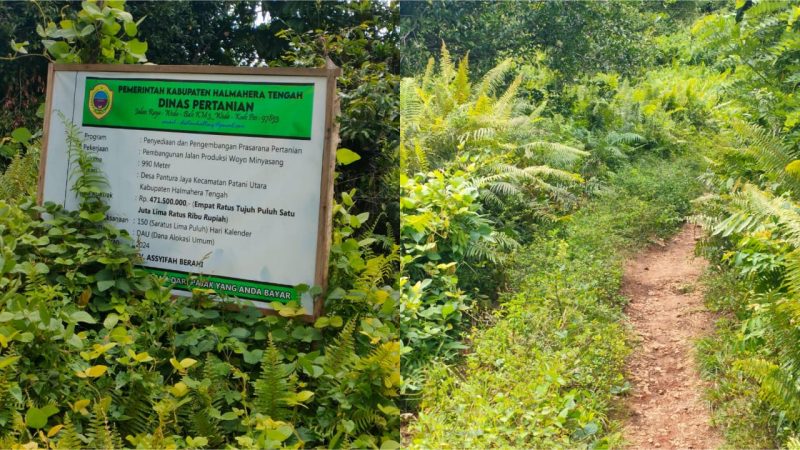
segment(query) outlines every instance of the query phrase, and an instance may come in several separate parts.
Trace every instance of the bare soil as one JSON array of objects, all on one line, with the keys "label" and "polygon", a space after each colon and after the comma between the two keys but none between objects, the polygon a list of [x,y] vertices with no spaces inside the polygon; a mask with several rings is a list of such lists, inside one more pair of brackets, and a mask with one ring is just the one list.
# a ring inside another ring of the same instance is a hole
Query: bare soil
[{"label": "bare soil", "polygon": [[654,245],[626,265],[623,281],[623,292],[630,300],[626,312],[633,329],[639,340],[627,364],[627,374],[634,386],[626,404],[627,416],[624,420],[623,435],[630,448],[650,449],[654,448],[707,449],[719,447],[723,442],[720,433],[711,426],[708,405],[702,398],[704,384],[698,373],[694,357],[694,341],[712,331],[714,315],[705,309],[703,301],[703,287],[698,281],[706,266],[706,261],[693,255],[695,244],[700,235],[700,229],[687,224],[679,234],[665,243]]}]

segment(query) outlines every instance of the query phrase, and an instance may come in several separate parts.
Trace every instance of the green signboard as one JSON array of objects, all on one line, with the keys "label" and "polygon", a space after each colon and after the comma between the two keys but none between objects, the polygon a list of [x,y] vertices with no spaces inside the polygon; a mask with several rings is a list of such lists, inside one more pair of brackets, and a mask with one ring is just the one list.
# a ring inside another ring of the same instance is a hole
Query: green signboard
[{"label": "green signboard", "polygon": [[191,81],[168,79],[104,78],[87,77],[84,102],[83,126],[148,130],[306,140],[310,140],[313,109],[314,85],[310,83],[268,83],[209,81]]},{"label": "green signboard", "polygon": [[144,268],[149,272],[167,279],[167,284],[188,291],[195,289],[210,289],[218,293],[240,298],[270,302],[275,301],[282,303],[300,299],[295,287],[269,283],[208,275],[193,275],[186,272],[174,271],[151,268]]}]

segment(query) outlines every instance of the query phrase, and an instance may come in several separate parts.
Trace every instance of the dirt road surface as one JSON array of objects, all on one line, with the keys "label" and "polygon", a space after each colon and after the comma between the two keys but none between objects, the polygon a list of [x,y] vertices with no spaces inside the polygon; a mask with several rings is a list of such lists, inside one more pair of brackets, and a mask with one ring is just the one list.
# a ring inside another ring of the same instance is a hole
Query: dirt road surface
[{"label": "dirt road surface", "polygon": [[712,331],[714,316],[704,308],[702,287],[698,280],[707,264],[703,259],[694,257],[694,248],[701,231],[694,226],[686,225],[679,234],[662,245],[653,245],[627,264],[623,281],[623,293],[631,300],[626,312],[639,341],[628,361],[627,374],[633,385],[631,394],[627,399],[623,435],[631,449],[710,449],[719,447],[723,442],[721,435],[710,424],[710,414],[707,404],[702,398],[703,383],[698,374],[694,358],[694,341]]}]

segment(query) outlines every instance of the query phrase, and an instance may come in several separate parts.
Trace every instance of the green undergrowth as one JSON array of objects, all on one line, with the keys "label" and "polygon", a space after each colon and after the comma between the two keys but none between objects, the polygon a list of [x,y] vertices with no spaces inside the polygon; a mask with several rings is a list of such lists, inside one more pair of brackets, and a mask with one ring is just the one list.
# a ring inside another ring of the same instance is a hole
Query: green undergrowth
[{"label": "green undergrowth", "polygon": [[38,207],[33,198],[37,152],[15,157],[0,178],[0,358],[0,448],[237,448],[397,448],[399,424],[400,344],[394,324],[399,293],[392,277],[396,249],[388,237],[376,234],[368,213],[355,213],[356,189],[339,193],[332,209],[333,223],[328,290],[324,294],[326,312],[311,324],[300,317],[308,313],[297,302],[271,303],[277,314],[265,316],[252,305],[196,288],[190,297],[173,297],[163,281],[140,268],[141,256],[130,234],[106,222],[107,205],[102,201],[109,182],[84,148],[77,126],[67,122],[66,146],[70,162],[70,181],[80,206],[71,212],[50,201]]},{"label": "green undergrowth", "polygon": [[561,225],[532,239],[531,243],[517,253],[511,275],[512,289],[501,296],[501,306],[494,312],[494,325],[471,334],[471,352],[461,367],[435,366],[430,370],[417,420],[409,426],[411,446],[425,448],[538,447],[615,446],[621,442],[618,424],[610,418],[616,399],[630,388],[623,376],[623,364],[628,348],[622,310],[626,300],[619,295],[624,257],[654,237],[664,237],[674,232],[690,209],[690,200],[700,192],[696,179],[700,164],[691,156],[670,159],[645,159],[619,171],[597,195],[575,214],[564,218]]},{"label": "green undergrowth", "polygon": [[751,322],[753,314],[750,305],[756,303],[753,294],[747,287],[747,283],[737,279],[733,271],[717,266],[707,276],[705,282],[707,286],[706,301],[707,306],[720,314],[713,333],[698,342],[697,351],[702,376],[710,385],[705,394],[712,405],[714,422],[723,432],[728,448],[778,448],[791,430],[781,414],[771,411],[768,404],[761,399],[759,383],[737,367],[738,362],[752,358],[762,358],[766,354],[757,342],[764,338],[764,333],[753,333],[759,324]]}]

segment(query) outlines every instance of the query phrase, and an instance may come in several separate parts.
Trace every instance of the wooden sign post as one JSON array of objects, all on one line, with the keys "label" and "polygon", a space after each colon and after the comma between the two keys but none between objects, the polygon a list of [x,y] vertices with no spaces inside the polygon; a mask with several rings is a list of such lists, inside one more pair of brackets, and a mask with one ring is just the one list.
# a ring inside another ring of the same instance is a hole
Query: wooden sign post
[{"label": "wooden sign post", "polygon": [[146,271],[166,277],[176,294],[187,295],[195,288],[212,289],[218,293],[252,302],[259,308],[270,310],[272,302],[298,301],[312,318],[321,314],[321,301],[295,289],[300,284],[326,287],[330,241],[335,153],[338,142],[336,79],[340,70],[331,63],[323,69],[134,65],[50,65],[38,201],[53,201],[73,210],[79,205],[69,186],[70,161],[65,140],[65,124],[59,118],[58,111],[81,130],[84,148],[109,179],[107,220],[126,231],[137,241]]}]

